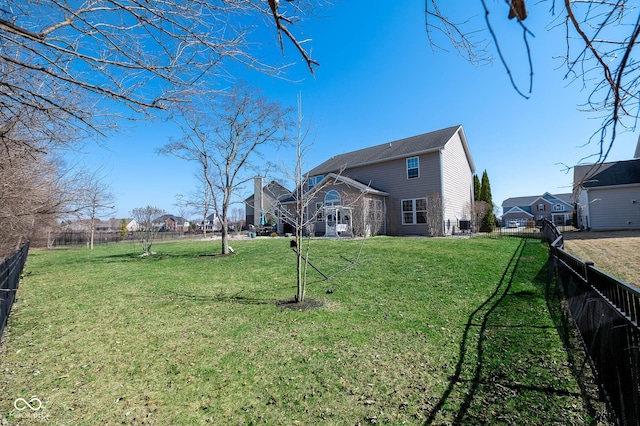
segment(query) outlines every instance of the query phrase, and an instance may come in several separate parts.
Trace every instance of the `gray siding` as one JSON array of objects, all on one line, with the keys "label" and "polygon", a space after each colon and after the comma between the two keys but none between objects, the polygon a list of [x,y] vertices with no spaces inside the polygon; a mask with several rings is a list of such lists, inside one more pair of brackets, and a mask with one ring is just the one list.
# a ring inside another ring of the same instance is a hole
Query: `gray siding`
[{"label": "gray siding", "polygon": [[452,232],[457,223],[458,218],[465,218],[464,213],[473,200],[473,173],[469,165],[459,132],[457,132],[447,144],[442,152],[443,184],[443,192],[444,210],[443,214],[445,230],[444,231],[448,234]]},{"label": "gray siding", "polygon": [[407,179],[406,158],[392,160],[388,162],[348,169],[343,172],[344,175],[359,181],[372,187],[391,194],[387,200],[387,233],[393,235],[427,235],[427,224],[411,225],[402,225],[401,199],[425,198],[428,194],[441,191],[440,174],[440,157],[439,152],[425,154],[419,155],[419,178]]},{"label": "gray siding", "polygon": [[640,185],[625,185],[623,186],[604,188],[590,188],[588,191],[588,200],[589,222],[592,229],[597,230],[634,229],[640,229]]}]

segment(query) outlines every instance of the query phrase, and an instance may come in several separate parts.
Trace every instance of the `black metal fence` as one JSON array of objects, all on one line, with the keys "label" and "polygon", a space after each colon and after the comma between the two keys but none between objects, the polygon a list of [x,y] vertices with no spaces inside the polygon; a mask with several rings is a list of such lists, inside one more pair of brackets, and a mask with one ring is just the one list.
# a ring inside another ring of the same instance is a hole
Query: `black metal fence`
[{"label": "black metal fence", "polygon": [[550,277],[555,276],[556,287],[563,293],[571,319],[578,332],[603,392],[619,424],[640,426],[640,291],[632,286],[594,267],[593,263],[583,261],[564,250],[563,236],[552,223],[544,222],[542,230],[543,238],[550,243]]},{"label": "black metal fence", "polygon": [[21,276],[24,265],[26,261],[30,243],[26,243],[22,248],[17,251],[10,257],[4,260],[0,266],[0,339],[1,339],[15,296]]},{"label": "black metal fence", "polygon": [[[91,233],[82,231],[64,231],[33,239],[31,243],[33,247],[49,247],[49,248],[66,246],[89,245]],[[125,241],[140,241],[143,237],[141,232],[132,232],[123,237],[119,232],[107,232],[97,231],[94,235],[94,245],[110,244]],[[160,232],[154,238],[155,241],[166,241],[187,238],[191,238],[203,234],[198,234],[178,232]]]}]

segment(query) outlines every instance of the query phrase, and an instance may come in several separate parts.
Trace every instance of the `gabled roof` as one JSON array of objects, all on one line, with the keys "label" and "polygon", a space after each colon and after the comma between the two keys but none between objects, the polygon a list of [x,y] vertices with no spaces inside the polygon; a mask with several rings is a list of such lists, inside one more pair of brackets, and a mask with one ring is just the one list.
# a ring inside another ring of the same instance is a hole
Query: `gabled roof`
[{"label": "gabled roof", "polygon": [[634,184],[640,183],[640,158],[638,159],[615,162],[604,163],[597,165],[589,165],[575,166],[574,171],[574,185],[582,184],[583,187],[587,188]]},{"label": "gabled roof", "polygon": [[538,195],[534,196],[512,197],[504,200],[502,204],[503,208],[511,207],[516,206],[529,206],[534,204],[538,202],[538,200],[542,199],[551,203],[558,201],[560,201],[570,206],[572,205],[572,195],[574,195],[570,193],[556,194],[552,194],[545,192],[542,196]]},{"label": "gabled roof", "polygon": [[455,126],[370,147],[334,156],[309,171],[309,176],[314,176],[321,175],[332,172],[338,172],[347,167],[351,168],[353,167],[367,165],[437,151],[443,149],[455,134],[460,131],[466,155],[472,170],[475,171],[475,167],[473,163],[464,133],[461,125]]},{"label": "gabled roof", "polygon": [[179,225],[183,225],[189,222],[188,221],[188,220],[182,217],[169,214],[166,214],[154,219],[153,223],[164,223],[168,221],[170,219],[174,221]]},{"label": "gabled roof", "polygon": [[534,217],[530,212],[526,211],[521,208],[517,206],[509,208],[506,212],[505,210],[503,213],[503,217],[508,214],[521,214],[523,213],[531,217]]},{"label": "gabled roof", "polygon": [[[318,187],[325,185],[332,182],[340,182],[345,184],[356,189],[365,194],[371,194],[383,196],[388,196],[389,193],[377,189],[351,178],[333,173],[329,173],[315,186]],[[293,195],[285,199],[280,200],[282,204],[287,204],[295,202],[295,197]]]},{"label": "gabled roof", "polygon": [[334,174],[336,173],[330,173],[323,178],[320,183],[315,185],[324,185],[330,181],[341,182],[347,185],[359,190],[363,193],[368,194],[372,194],[384,196],[388,196],[389,193],[379,190],[356,180],[345,176]]},{"label": "gabled roof", "polygon": [[541,196],[536,197],[530,204],[531,205],[537,204],[541,201],[545,201],[551,204],[554,204],[560,202],[571,206],[571,200],[572,194],[569,193],[565,194],[561,194],[553,195],[547,192]]},{"label": "gabled roof", "polygon": [[[272,181],[263,186],[263,194],[270,196],[274,199],[279,200],[290,196],[291,192],[286,188],[278,182]],[[244,200],[244,204],[252,204],[256,194],[252,194]]]}]

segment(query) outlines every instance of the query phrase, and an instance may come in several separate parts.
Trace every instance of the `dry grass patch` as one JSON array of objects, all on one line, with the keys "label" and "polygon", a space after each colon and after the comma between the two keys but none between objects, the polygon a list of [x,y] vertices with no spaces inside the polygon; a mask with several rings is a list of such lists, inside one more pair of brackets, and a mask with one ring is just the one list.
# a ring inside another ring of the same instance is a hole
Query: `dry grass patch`
[{"label": "dry grass patch", "polygon": [[640,288],[640,270],[638,266],[638,255],[640,251],[640,231],[615,231],[611,232],[564,232],[565,250],[583,260],[594,262],[597,268],[636,286]]}]

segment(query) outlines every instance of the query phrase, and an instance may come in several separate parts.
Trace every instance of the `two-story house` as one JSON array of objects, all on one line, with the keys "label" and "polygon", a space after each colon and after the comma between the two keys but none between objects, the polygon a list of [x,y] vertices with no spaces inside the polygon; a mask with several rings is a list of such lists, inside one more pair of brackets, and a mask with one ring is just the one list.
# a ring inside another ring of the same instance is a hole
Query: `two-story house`
[{"label": "two-story house", "polygon": [[[475,168],[465,134],[462,126],[455,126],[334,156],[309,171],[304,191],[305,195],[306,214],[312,223],[313,231],[316,235],[335,236],[361,234],[415,235],[444,235],[458,232],[461,220],[469,218],[471,205],[473,201],[473,178]],[[292,216],[295,206],[295,199],[281,202],[286,215]]]},{"label": "two-story house", "polygon": [[546,219],[557,225],[570,225],[572,220],[573,210],[573,195],[570,193],[552,195],[546,191],[544,194],[537,196],[526,196],[509,198],[503,201],[502,206],[503,213],[502,220],[504,224],[515,221],[521,226],[525,226],[528,222],[535,221],[537,224],[541,219]]},{"label": "two-story house", "polygon": [[160,216],[153,221],[154,226],[157,226],[160,232],[188,232],[189,230],[190,224],[185,218],[168,214]]}]

